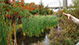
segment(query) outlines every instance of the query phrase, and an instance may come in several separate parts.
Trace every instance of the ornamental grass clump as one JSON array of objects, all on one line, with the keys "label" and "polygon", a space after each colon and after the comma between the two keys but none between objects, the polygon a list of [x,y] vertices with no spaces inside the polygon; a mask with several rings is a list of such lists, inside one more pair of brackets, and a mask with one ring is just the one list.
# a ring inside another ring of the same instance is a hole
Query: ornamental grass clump
[{"label": "ornamental grass clump", "polygon": [[23,32],[27,35],[31,37],[33,36],[37,36],[38,37],[42,31],[42,29],[44,29],[48,27],[51,27],[57,25],[58,21],[56,17],[57,16],[32,16],[28,18],[22,18],[22,20]]}]

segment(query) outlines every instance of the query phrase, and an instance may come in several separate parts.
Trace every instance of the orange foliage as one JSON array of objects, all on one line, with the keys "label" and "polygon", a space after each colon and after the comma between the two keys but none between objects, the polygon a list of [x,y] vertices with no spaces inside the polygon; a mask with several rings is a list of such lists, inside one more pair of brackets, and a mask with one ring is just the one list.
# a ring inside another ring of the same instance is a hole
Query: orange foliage
[{"label": "orange foliage", "polygon": [[[23,1],[25,0],[21,0],[21,3],[20,1],[19,3],[20,0],[18,0],[18,8],[19,7],[23,10],[24,9],[28,9],[26,10],[31,11],[35,9],[39,9],[40,7],[40,5],[36,5],[35,3],[28,3],[28,4],[24,6],[24,2]],[[16,7],[17,5],[13,4],[13,7]]]},{"label": "orange foliage", "polygon": [[13,7],[17,7],[14,3]]},{"label": "orange foliage", "polygon": [[5,14],[6,19],[7,18],[7,14]]},{"label": "orange foliage", "polygon": [[58,9],[58,14],[62,14],[63,12],[64,11],[60,9],[59,11]]},{"label": "orange foliage", "polygon": [[35,5],[35,3],[31,3],[29,4],[25,6],[24,5],[24,9],[28,9],[26,10],[31,11],[35,9],[39,9],[39,5]]},{"label": "orange foliage", "polygon": [[56,12],[53,12],[53,15],[56,15]]}]

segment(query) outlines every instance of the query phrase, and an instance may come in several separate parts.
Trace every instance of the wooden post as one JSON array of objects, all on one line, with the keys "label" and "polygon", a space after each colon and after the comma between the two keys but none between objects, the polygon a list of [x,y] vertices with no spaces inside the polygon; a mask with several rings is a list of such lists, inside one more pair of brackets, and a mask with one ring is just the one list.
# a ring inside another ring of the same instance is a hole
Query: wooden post
[{"label": "wooden post", "polygon": [[63,0],[63,7],[67,8],[67,0]]}]

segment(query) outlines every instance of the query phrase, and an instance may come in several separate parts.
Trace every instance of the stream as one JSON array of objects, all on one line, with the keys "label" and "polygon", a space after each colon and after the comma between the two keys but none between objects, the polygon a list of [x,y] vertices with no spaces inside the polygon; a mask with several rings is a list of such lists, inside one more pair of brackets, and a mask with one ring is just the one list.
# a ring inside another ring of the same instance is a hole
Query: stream
[{"label": "stream", "polygon": [[46,33],[45,38],[43,42],[43,45],[49,45],[49,41],[48,34],[47,35]]},{"label": "stream", "polygon": [[[44,34],[43,32],[41,36],[37,37],[33,36],[34,37],[29,37],[27,36],[25,37],[21,34],[18,35],[17,33],[17,41],[18,45],[49,45],[49,42],[48,33],[51,31],[47,30],[49,31],[45,31]],[[19,31],[19,33],[20,33],[20,32]]]}]

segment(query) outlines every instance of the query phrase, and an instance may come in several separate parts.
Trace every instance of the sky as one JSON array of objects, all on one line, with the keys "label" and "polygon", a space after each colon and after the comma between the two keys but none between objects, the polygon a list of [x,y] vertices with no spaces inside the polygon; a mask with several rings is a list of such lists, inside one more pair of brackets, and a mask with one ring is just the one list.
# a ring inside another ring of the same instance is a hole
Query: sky
[{"label": "sky", "polygon": [[[63,0],[42,0],[44,7],[45,6],[49,5],[47,6],[49,7],[56,7],[64,5],[63,4]],[[40,4],[40,2],[41,0],[24,0],[25,3],[29,3],[34,2],[36,4]],[[72,0],[68,0],[68,7],[71,3],[72,5]],[[60,2],[60,3],[59,4],[59,2]]]}]

